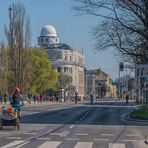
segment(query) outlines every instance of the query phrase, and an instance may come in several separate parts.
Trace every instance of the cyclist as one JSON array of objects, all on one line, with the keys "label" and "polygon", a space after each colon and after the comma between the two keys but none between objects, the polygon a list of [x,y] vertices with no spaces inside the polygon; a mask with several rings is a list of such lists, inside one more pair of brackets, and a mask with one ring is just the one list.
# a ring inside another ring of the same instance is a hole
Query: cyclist
[{"label": "cyclist", "polygon": [[[20,116],[21,106],[24,105],[24,103],[20,93],[20,89],[17,87],[15,87],[14,92],[12,95],[11,100],[11,104],[14,109],[14,110],[17,114],[17,116],[20,120]],[[21,104],[22,101],[22,105]]]}]

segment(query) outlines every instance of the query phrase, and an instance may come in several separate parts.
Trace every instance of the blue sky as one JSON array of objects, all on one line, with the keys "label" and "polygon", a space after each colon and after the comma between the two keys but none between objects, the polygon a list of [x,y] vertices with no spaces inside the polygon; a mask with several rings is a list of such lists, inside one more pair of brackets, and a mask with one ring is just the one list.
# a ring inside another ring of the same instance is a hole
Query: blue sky
[{"label": "blue sky", "polygon": [[[85,57],[85,65],[87,69],[101,68],[103,71],[110,75],[111,78],[114,79],[118,77],[118,62],[113,53],[113,51],[109,50],[102,53],[98,53],[93,50],[92,51],[93,47],[92,44],[95,43],[91,34],[91,28],[97,24],[98,21],[99,23],[99,18],[90,15],[80,16],[76,16],[76,12],[70,9],[74,2],[71,0],[20,0],[18,1],[24,4],[26,9],[26,13],[30,16],[31,23],[32,41],[32,45],[37,45],[37,38],[40,34],[40,30],[44,25],[49,24],[54,26],[57,32],[58,38],[59,36],[60,41],[68,44],[74,48],[81,50],[83,48],[84,53]],[[5,24],[8,24],[8,8],[10,4],[19,2],[17,1],[19,0],[0,0],[0,40],[5,40],[4,27]]]}]

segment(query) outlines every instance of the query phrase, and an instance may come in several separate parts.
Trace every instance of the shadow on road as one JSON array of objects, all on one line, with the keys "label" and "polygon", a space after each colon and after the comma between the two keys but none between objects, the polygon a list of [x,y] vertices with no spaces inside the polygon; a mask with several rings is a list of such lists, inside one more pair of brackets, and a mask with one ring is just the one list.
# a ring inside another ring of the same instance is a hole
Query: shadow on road
[{"label": "shadow on road", "polygon": [[126,106],[124,107],[103,107],[91,106],[87,106],[83,105],[85,106],[80,106],[63,109],[61,109],[54,111],[50,111],[23,116],[21,120],[21,123],[30,124],[69,124],[88,125],[121,125],[140,126],[148,126],[148,122],[143,122],[127,121],[123,118],[121,118],[124,114],[133,110],[135,109]]}]

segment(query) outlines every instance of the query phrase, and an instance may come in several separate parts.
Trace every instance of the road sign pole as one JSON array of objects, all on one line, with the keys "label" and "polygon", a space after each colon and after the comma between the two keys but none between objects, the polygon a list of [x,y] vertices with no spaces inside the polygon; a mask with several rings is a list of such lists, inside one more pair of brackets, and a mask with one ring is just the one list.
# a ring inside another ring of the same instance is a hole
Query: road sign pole
[{"label": "road sign pole", "polygon": [[119,80],[118,89],[118,93],[119,97],[118,95],[118,100],[120,100],[120,67],[119,70]]}]

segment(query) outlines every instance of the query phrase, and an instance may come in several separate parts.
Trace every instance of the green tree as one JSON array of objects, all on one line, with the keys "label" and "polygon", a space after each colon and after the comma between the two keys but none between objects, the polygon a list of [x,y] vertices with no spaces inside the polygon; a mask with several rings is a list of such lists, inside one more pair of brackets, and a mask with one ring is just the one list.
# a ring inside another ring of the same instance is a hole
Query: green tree
[{"label": "green tree", "polygon": [[48,58],[48,56],[44,50],[40,48],[38,48],[34,47],[36,48],[31,48],[29,51],[29,58],[30,64],[28,66],[28,87],[26,87],[34,93],[41,93],[45,91],[50,89],[51,90],[56,90],[57,88],[57,82],[58,74],[54,69],[53,71],[52,65]]},{"label": "green tree", "polygon": [[61,73],[60,73],[58,77],[58,87],[59,89],[63,87],[63,88],[67,86],[67,87],[71,84],[72,80],[72,77],[67,75],[65,75]]},{"label": "green tree", "polygon": [[1,85],[0,86],[0,92],[5,93],[7,90],[7,85],[8,87],[7,83],[8,81],[7,80],[7,76],[9,75],[7,67],[7,51],[3,43],[1,43],[0,46],[0,84],[3,84]]},{"label": "green tree", "polygon": [[12,4],[9,8],[9,23],[8,28],[5,24],[5,32],[7,39],[8,47],[8,55],[7,53],[8,61],[8,74],[9,72],[8,79],[9,84],[8,86],[11,91],[13,87],[16,86],[20,87],[22,90],[24,87],[24,83],[26,80],[25,75],[26,77],[27,70],[26,72],[26,67],[28,64],[28,55],[27,57],[28,52],[27,51],[30,45],[30,22],[29,17],[26,17],[25,9],[24,5],[18,2],[17,4]]}]

